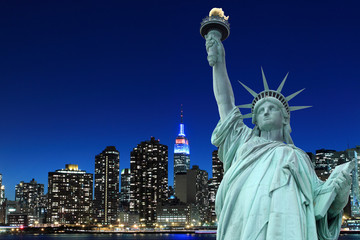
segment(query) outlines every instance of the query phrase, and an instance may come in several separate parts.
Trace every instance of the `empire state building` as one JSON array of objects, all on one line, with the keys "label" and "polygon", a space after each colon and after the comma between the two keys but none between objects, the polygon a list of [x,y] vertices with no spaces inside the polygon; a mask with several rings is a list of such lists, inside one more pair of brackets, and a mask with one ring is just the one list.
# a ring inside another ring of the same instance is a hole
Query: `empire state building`
[{"label": "empire state building", "polygon": [[176,187],[175,184],[175,180],[176,174],[181,173],[186,173],[190,168],[190,149],[188,139],[187,139],[184,131],[183,116],[183,110],[181,105],[181,120],[179,128],[179,133],[177,137],[176,138],[174,148],[174,188]]}]

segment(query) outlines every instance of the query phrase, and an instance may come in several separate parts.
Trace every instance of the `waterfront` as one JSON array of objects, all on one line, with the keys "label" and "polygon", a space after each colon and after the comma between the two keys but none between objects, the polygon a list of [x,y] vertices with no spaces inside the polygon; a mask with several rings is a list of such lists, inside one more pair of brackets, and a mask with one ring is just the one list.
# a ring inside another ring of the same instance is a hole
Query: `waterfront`
[{"label": "waterfront", "polygon": [[342,235],[339,235],[341,236],[337,239],[342,240],[353,240],[358,239],[356,240],[360,239],[360,234],[346,234]]},{"label": "waterfront", "polygon": [[9,240],[20,240],[18,239],[25,240],[55,240],[76,239],[80,240],[97,239],[110,240],[114,239],[135,240],[196,240],[216,240],[216,234],[35,234],[37,235],[31,234],[22,235],[14,234],[0,235],[0,240],[4,239]]},{"label": "waterfront", "polygon": [[[22,235],[18,234],[0,234],[0,240],[4,239],[9,240],[45,240],[54,240],[77,239],[81,240],[90,239],[99,239],[110,240],[114,239],[135,240],[196,240],[216,240],[216,234],[26,234]],[[360,239],[360,234],[343,234],[337,239],[342,240],[351,240]]]}]

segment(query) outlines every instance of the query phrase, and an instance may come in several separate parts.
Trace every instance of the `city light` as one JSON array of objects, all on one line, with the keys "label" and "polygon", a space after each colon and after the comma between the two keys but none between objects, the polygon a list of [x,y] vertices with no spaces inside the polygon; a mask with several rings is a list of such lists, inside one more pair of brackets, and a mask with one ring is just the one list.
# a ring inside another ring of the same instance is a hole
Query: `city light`
[{"label": "city light", "polygon": [[[168,147],[160,143],[154,138],[142,142],[135,147],[131,153],[130,168],[121,170],[121,191],[113,186],[118,185],[120,180],[119,157],[114,147],[108,147],[95,157],[95,171],[97,175],[93,184],[94,174],[79,170],[78,165],[67,163],[65,168],[49,173],[49,192],[44,199],[44,184],[38,184],[34,179],[28,183],[22,181],[16,187],[16,198],[21,199],[25,202],[35,202],[36,204],[30,206],[42,206],[41,211],[44,217],[47,209],[48,219],[38,217],[33,219],[30,213],[25,225],[24,218],[19,217],[17,225],[11,231],[23,230],[26,226],[35,227],[41,227],[40,231],[45,231],[44,227],[57,227],[61,226],[72,227],[81,226],[81,231],[146,231],[150,229],[160,231],[170,231],[174,229],[198,229],[202,227],[216,227],[217,221],[215,210],[215,197],[224,173],[223,165],[219,158],[217,149],[212,154],[212,178],[208,179],[208,173],[194,164],[190,170],[190,151],[189,142],[184,133],[184,124],[180,124],[180,134],[175,138],[174,153],[174,173],[181,167],[178,179],[178,191],[176,195],[168,188],[168,157]],[[354,149],[341,152],[330,150],[320,149],[313,157],[309,155],[320,177],[326,179],[340,162],[347,162],[353,158],[358,159]],[[360,223],[353,220],[354,214],[359,214],[355,203],[359,197],[355,192],[351,194],[352,213],[342,215],[343,224],[348,225],[349,229],[359,227]],[[9,215],[19,213],[19,207],[15,201],[8,206],[7,211]],[[96,217],[92,218],[92,212],[97,203],[96,199],[109,203],[98,209]],[[94,185],[100,195],[92,202],[92,190]],[[353,181],[357,181],[358,177],[354,172]],[[36,200],[28,198],[30,196],[38,196]],[[110,207],[114,208],[114,214],[111,215]],[[65,216],[72,216],[72,220],[68,220]],[[134,199],[135,194],[140,200]],[[30,209],[37,209],[34,207],[26,207]]]}]

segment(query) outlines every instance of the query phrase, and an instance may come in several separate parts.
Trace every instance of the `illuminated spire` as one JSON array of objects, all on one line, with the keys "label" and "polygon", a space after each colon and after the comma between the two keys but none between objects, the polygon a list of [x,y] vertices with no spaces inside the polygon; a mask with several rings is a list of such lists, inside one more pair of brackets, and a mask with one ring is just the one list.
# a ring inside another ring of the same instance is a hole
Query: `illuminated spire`
[{"label": "illuminated spire", "polygon": [[175,178],[177,173],[186,173],[190,168],[190,149],[188,140],[184,132],[183,111],[183,106],[181,103],[180,120],[180,124],[179,133],[177,136],[175,140],[174,149],[174,190],[176,187],[176,183]]},{"label": "illuminated spire", "polygon": [[180,118],[181,116],[180,128],[178,136],[185,136],[184,130],[183,117],[183,106],[181,103],[181,113]]},{"label": "illuminated spire", "polygon": [[181,124],[183,124],[183,105],[181,103]]}]

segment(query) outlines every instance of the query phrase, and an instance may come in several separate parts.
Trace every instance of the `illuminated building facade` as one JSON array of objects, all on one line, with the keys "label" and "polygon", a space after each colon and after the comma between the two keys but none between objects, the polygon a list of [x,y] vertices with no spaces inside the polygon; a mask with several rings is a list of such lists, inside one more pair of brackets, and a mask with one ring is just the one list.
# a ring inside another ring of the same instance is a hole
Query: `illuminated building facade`
[{"label": "illuminated building facade", "polygon": [[179,199],[173,196],[172,196],[165,202],[163,202],[157,206],[157,222],[158,226],[169,227],[167,226],[176,227],[184,227],[191,224],[190,216],[190,212],[189,205],[185,203],[179,201]]},{"label": "illuminated building facade", "polygon": [[217,188],[216,190],[213,178],[210,178],[208,182],[209,194],[209,219],[214,225],[217,220],[215,209],[215,203]]},{"label": "illuminated building facade", "polygon": [[105,225],[109,224],[113,224],[117,223],[117,215],[119,204],[119,153],[114,146],[107,146],[103,152],[95,156],[95,181],[94,200],[94,204],[95,218],[97,222]]},{"label": "illuminated building facade", "polygon": [[184,130],[183,115],[183,111],[181,106],[181,120],[179,128],[179,133],[175,140],[174,151],[174,190],[176,187],[175,178],[177,173],[186,173],[190,168],[190,149],[188,140],[186,137]]},{"label": "illuminated building facade", "polygon": [[8,222],[7,224],[12,227],[21,227],[28,226],[29,224],[28,219],[28,215],[26,214],[11,214],[9,215],[8,216]]},{"label": "illuminated building facade", "polygon": [[[5,223],[6,225],[10,225],[9,219],[10,221],[11,219],[11,225],[16,226],[25,225],[27,225],[27,215],[21,214],[20,207],[20,205],[18,201],[14,201],[6,200],[4,204],[5,208]],[[19,224],[19,225],[16,224],[14,220],[15,219],[17,219],[18,217],[20,221]],[[25,221],[21,221],[22,219]]]},{"label": "illuminated building facade", "polygon": [[120,211],[118,217],[118,221],[119,219],[118,225],[123,225],[125,227],[133,227],[134,225],[138,225],[140,224],[139,219],[139,214],[131,212]]},{"label": "illuminated building facade", "polygon": [[220,184],[223,178],[224,172],[223,168],[223,164],[220,160],[218,156],[218,150],[214,150],[212,153],[212,176],[214,177],[209,180],[209,199],[210,217],[212,222],[216,222],[217,218],[216,217],[215,208],[215,204],[216,194]]},{"label": "illuminated building facade", "polygon": [[156,213],[157,205],[162,202],[167,200],[168,196],[168,146],[159,143],[159,140],[155,140],[155,138],[151,137],[150,141],[145,141],[138,144],[136,148],[134,148],[130,155],[131,156],[130,163],[131,179],[130,192],[130,211],[139,213],[140,223],[150,227],[155,227],[157,214]]},{"label": "illuminated building facade", "polygon": [[212,172],[213,180],[216,190],[218,189],[221,182],[223,178],[224,173],[223,164],[220,160],[218,156],[218,150],[214,150],[212,153]]},{"label": "illuminated building facade", "polygon": [[359,218],[360,216],[360,201],[359,196],[360,198],[359,187],[359,174],[358,157],[357,152],[353,150],[348,150],[347,153],[349,160],[356,159],[355,163],[355,167],[353,171],[352,172],[352,181],[350,197],[351,207],[351,216],[354,217]]},{"label": "illuminated building facade", "polygon": [[48,173],[48,209],[47,214],[48,222],[54,224],[87,224],[90,222],[92,213],[93,174],[83,171],[78,169],[78,165],[66,164],[65,169],[58,170]]},{"label": "illuminated building facade", "polygon": [[185,173],[181,173],[177,174],[175,179],[176,183],[175,195],[181,202],[189,204],[190,208],[190,213],[191,223],[196,226],[200,226],[209,220],[209,202],[208,173],[204,170],[200,170],[199,166],[195,165]]},{"label": "illuminated building facade", "polygon": [[0,174],[0,208],[3,203],[4,203],[5,199],[5,187],[6,186],[2,185],[2,174]]},{"label": "illuminated building facade", "polygon": [[5,197],[5,187],[6,186],[2,185],[2,174],[0,174],[0,224],[5,224],[5,218],[6,220],[5,213],[5,207],[6,209],[5,200],[6,200]]},{"label": "illuminated building facade", "polygon": [[130,169],[126,168],[121,171],[121,185],[120,204],[120,209],[123,211],[129,211],[130,201],[130,180],[131,176],[130,173]]},{"label": "illuminated building facade", "polygon": [[336,152],[335,150],[321,149],[320,150],[316,150],[315,161],[315,171],[317,175],[321,180],[325,181],[329,176],[332,171],[337,164],[337,162],[335,158]]},{"label": "illuminated building facade", "polygon": [[355,159],[355,167],[352,173],[352,183],[350,195],[350,202],[351,212],[350,216],[353,218],[359,219],[360,217],[360,192],[359,188],[360,180],[360,168],[359,164],[360,158],[360,146],[356,146],[355,148],[347,149],[347,155],[350,161],[351,160]]},{"label": "illuminated building facade", "polygon": [[15,201],[18,201],[20,205],[20,212],[27,215],[27,220],[29,225],[34,225],[32,224],[43,222],[44,213],[45,213],[46,204],[42,201],[44,193],[44,184],[38,184],[33,178],[30,182],[26,182],[22,181],[16,185],[15,190]]}]

